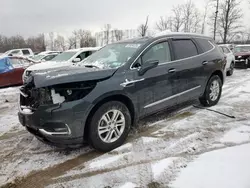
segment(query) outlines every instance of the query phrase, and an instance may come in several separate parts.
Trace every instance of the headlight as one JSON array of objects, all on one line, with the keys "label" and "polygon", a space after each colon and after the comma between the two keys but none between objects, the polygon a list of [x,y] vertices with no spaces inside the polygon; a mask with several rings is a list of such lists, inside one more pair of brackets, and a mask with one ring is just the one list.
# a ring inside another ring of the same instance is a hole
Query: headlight
[{"label": "headlight", "polygon": [[81,99],[88,95],[95,87],[96,85],[96,81],[88,81],[90,82],[73,83],[69,83],[65,84],[57,85],[51,88],[51,93],[52,99],[54,104],[60,103],[73,101]]}]

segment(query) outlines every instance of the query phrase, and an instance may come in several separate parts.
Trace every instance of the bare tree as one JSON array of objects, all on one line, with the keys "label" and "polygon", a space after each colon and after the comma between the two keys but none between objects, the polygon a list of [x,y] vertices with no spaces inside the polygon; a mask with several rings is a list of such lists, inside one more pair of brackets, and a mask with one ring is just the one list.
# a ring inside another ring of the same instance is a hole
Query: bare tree
[{"label": "bare tree", "polygon": [[110,36],[111,24],[105,24],[104,27],[104,39],[106,44],[109,44],[110,40]]},{"label": "bare tree", "polygon": [[219,9],[220,13],[218,15],[218,19],[219,33],[223,41],[223,43],[226,43],[232,40],[234,36],[238,33],[241,26],[239,23],[240,23],[240,19],[242,18],[242,9],[238,6],[240,5],[240,1],[236,0],[223,0],[220,4]]},{"label": "bare tree", "polygon": [[204,34],[205,32],[205,27],[207,19],[208,8],[210,7],[211,0],[205,0],[205,6],[203,14],[203,18],[202,23],[201,33]]},{"label": "bare tree", "polygon": [[202,27],[201,24],[201,16],[198,10],[199,9],[195,9],[192,19],[192,23],[190,29],[191,32],[196,33],[200,33],[202,28],[200,27]]},{"label": "bare tree", "polygon": [[54,42],[55,48],[58,50],[65,51],[66,50],[66,46],[65,39],[63,36],[59,35],[58,35]]},{"label": "bare tree", "polygon": [[54,45],[55,35],[54,37],[54,32],[50,32],[49,35],[49,41],[51,50],[54,50],[55,46]]},{"label": "bare tree", "polygon": [[165,17],[165,18],[161,16],[159,21],[157,22],[156,23],[156,29],[160,31],[164,31],[168,29],[169,25],[168,22],[168,18]]},{"label": "bare tree", "polygon": [[191,25],[193,21],[193,11],[194,5],[192,1],[190,0],[184,4],[183,5],[184,22],[184,32],[190,32],[191,30]]},{"label": "bare tree", "polygon": [[148,29],[148,17],[150,16],[147,16],[145,24],[143,24],[139,25],[138,30],[137,28],[139,35],[139,36],[144,37],[146,36]]},{"label": "bare tree", "polygon": [[96,39],[92,36],[90,31],[85,31],[84,35],[80,42],[81,47],[95,47],[96,45]]},{"label": "bare tree", "polygon": [[176,5],[178,6],[174,6],[172,9],[172,11],[173,15],[171,21],[172,19],[172,23],[173,31],[175,32],[179,32],[181,29],[184,23],[183,7],[182,5]]},{"label": "bare tree", "polygon": [[122,40],[123,36],[123,31],[121,30],[116,29],[115,31],[114,29],[115,39],[117,41],[118,41]]}]

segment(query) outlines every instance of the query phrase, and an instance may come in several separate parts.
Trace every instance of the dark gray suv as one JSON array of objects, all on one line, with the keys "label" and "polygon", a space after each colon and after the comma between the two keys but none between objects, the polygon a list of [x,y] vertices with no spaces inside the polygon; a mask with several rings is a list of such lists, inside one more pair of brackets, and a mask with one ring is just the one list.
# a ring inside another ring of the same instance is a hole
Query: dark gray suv
[{"label": "dark gray suv", "polygon": [[20,91],[20,100],[19,119],[22,125],[40,140],[52,144],[72,147],[87,142],[96,149],[102,151],[109,151],[123,144],[131,128],[141,118],[182,102],[198,98],[203,105],[210,106],[217,104],[221,95],[224,78],[224,70],[226,62],[223,55],[212,39],[201,35],[191,34],[170,34],[153,38],[139,38],[107,45],[77,65],[71,67],[46,70],[32,73]]}]

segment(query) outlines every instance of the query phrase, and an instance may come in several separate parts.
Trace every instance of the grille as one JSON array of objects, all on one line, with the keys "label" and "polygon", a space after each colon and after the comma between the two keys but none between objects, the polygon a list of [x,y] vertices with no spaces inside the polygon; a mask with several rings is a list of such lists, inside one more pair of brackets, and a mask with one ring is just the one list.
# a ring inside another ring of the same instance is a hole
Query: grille
[{"label": "grille", "polygon": [[50,93],[48,89],[42,88],[37,89],[33,88],[27,88],[24,87],[20,88],[21,93],[20,98],[20,104],[21,106],[25,106],[31,109],[32,110],[36,110],[40,105],[51,104],[52,104],[52,101]]}]

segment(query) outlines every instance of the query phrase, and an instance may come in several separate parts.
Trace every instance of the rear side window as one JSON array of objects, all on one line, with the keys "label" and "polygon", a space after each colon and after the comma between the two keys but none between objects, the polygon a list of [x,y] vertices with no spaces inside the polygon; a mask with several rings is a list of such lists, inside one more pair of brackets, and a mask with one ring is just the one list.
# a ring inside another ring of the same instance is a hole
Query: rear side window
[{"label": "rear side window", "polygon": [[178,40],[173,40],[172,42],[175,53],[176,60],[182,59],[198,55],[198,52],[196,47],[192,40],[188,39],[176,39]]},{"label": "rear side window", "polygon": [[213,47],[211,43],[206,39],[196,38],[198,39],[195,39],[199,45],[203,50],[203,52],[206,52],[212,49],[213,49]]},{"label": "rear side window", "polygon": [[25,55],[30,55],[30,54],[29,50],[22,50],[24,56]]}]

